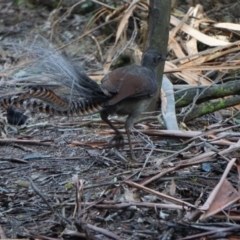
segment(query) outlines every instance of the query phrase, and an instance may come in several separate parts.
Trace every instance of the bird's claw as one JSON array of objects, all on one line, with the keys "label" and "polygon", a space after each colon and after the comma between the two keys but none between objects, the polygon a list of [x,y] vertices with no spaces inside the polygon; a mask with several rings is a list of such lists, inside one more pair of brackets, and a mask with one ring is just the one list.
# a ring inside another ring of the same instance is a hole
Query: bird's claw
[{"label": "bird's claw", "polygon": [[114,146],[118,149],[122,149],[124,146],[124,138],[121,134],[117,134],[111,139],[110,144],[114,143]]}]

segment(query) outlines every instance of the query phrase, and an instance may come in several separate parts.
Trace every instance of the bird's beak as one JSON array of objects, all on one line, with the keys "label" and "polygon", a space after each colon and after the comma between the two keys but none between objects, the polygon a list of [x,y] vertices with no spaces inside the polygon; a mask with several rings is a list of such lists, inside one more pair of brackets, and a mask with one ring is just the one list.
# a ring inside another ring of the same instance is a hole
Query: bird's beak
[{"label": "bird's beak", "polygon": [[167,59],[166,55],[165,57],[164,55],[162,58],[162,61],[166,61]]}]

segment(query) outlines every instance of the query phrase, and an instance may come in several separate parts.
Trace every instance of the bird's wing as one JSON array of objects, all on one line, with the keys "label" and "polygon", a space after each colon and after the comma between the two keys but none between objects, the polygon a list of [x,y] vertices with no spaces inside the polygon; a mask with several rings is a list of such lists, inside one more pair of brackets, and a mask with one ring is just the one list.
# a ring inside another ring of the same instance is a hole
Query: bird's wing
[{"label": "bird's wing", "polygon": [[101,86],[102,91],[108,96],[113,97],[108,101],[108,105],[113,105],[125,99],[130,98],[145,98],[150,97],[156,93],[157,89],[157,85],[156,76],[154,71],[144,67],[136,65],[130,65],[130,66],[119,68],[113,71],[108,74],[102,79]]}]

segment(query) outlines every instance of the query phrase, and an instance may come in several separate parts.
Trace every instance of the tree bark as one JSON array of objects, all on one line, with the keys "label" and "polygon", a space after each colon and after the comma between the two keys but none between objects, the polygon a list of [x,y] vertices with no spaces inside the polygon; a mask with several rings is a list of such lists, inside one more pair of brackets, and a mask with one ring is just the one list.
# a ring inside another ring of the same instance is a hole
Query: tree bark
[{"label": "tree bark", "polygon": [[197,87],[180,91],[175,92],[174,95],[176,104],[176,108],[179,108],[187,106],[194,103],[194,107],[190,107],[193,109],[186,115],[182,116],[178,116],[178,120],[182,121],[187,122],[202,116],[213,112],[240,104],[240,81],[238,80],[233,81],[217,85],[213,85],[208,87]]},{"label": "tree bark", "polygon": [[176,104],[176,108],[184,107],[190,104],[195,100],[195,103],[198,104],[214,99],[221,98],[228,96],[235,95],[239,95],[240,93],[240,81],[238,80],[234,80],[236,81],[233,81],[217,85],[213,85],[208,87],[197,87],[178,91],[174,93],[175,100]]},{"label": "tree bark", "polygon": [[199,105],[195,106],[192,111],[188,114],[184,116],[178,116],[177,119],[181,121],[187,122],[192,121],[192,120],[207,114],[223,109],[234,106],[240,104],[240,96],[234,96],[226,99],[214,100],[208,101]]},{"label": "tree bark", "polygon": [[[154,49],[159,50],[162,54],[166,56],[169,33],[170,18],[171,6],[171,1],[169,0],[150,0],[149,10],[148,29],[148,33],[146,46],[146,50],[150,49]],[[146,111],[155,111],[157,107],[160,97],[160,91],[162,83],[162,79],[164,66],[164,63],[161,63],[157,69],[158,85],[159,92],[155,95]]]}]

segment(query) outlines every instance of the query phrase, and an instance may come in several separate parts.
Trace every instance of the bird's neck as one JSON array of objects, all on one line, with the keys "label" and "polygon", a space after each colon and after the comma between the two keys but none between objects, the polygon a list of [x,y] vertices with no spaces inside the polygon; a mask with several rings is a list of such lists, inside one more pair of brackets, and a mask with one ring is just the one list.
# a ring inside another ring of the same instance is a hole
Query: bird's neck
[{"label": "bird's neck", "polygon": [[154,63],[147,61],[149,60],[143,59],[141,63],[141,66],[145,67],[155,72],[156,68],[157,67],[152,64]]}]

